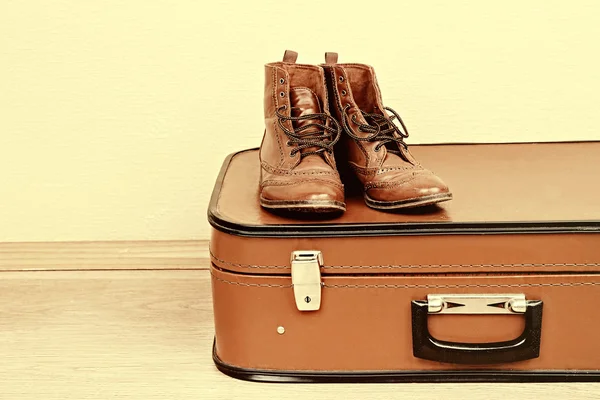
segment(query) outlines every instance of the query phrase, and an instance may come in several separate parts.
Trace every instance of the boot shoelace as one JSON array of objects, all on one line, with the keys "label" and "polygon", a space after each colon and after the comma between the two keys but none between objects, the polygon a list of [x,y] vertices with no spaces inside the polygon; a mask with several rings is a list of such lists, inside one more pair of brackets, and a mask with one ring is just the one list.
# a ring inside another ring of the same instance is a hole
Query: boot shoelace
[{"label": "boot shoelace", "polygon": [[[291,158],[300,151],[301,158],[312,154],[320,154],[324,152],[333,153],[333,148],[340,138],[341,128],[337,121],[331,115],[324,113],[309,114],[296,117],[288,116],[281,114],[280,110],[285,111],[288,105],[283,105],[276,110],[276,114],[278,118],[278,125],[288,137],[288,146],[295,145],[290,154]],[[286,121],[303,121],[306,120],[323,120],[324,124],[318,123],[309,123],[298,128],[293,128],[293,132],[282,124]],[[317,128],[319,131],[303,133],[303,132],[313,127]],[[334,127],[325,125],[327,119],[332,120]],[[318,149],[304,152],[302,150],[317,146]]]},{"label": "boot shoelace", "polygon": [[[362,115],[367,119],[371,119],[376,125],[364,124],[357,121],[356,115],[352,115],[352,122],[358,126],[359,131],[370,134],[365,137],[360,137],[352,133],[347,121],[347,110],[351,107],[348,104],[344,109],[344,114],[342,120],[345,129],[349,136],[358,141],[375,141],[380,142],[375,146],[375,151],[379,151],[381,147],[388,143],[394,142],[406,149],[409,147],[403,140],[409,137],[408,131],[403,121],[398,113],[394,110],[388,107],[384,107],[384,110],[391,112],[393,115],[383,115],[375,113],[367,113],[361,110]],[[401,125],[402,129],[394,123],[394,119],[397,119]],[[394,154],[400,151],[387,149]],[[395,131],[398,135],[393,135]]]}]

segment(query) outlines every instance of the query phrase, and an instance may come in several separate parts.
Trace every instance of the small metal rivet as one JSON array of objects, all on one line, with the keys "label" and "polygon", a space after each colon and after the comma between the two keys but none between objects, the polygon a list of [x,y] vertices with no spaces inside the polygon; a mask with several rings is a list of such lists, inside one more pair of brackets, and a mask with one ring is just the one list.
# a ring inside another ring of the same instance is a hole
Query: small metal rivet
[{"label": "small metal rivet", "polygon": [[344,77],[342,76],[340,76],[339,79],[340,82],[344,82]]},{"label": "small metal rivet", "polygon": [[341,93],[344,97],[347,93],[345,90],[342,90]]},{"label": "small metal rivet", "polygon": [[284,84],[285,83],[285,79],[284,78],[280,78],[280,82],[279,80],[280,84]]},{"label": "small metal rivet", "polygon": [[285,93],[284,92],[280,92],[280,97],[284,97],[285,95]]},{"label": "small metal rivet", "polygon": [[280,334],[284,334],[285,332],[285,328],[283,326],[279,326],[278,328],[277,326],[277,333]]}]

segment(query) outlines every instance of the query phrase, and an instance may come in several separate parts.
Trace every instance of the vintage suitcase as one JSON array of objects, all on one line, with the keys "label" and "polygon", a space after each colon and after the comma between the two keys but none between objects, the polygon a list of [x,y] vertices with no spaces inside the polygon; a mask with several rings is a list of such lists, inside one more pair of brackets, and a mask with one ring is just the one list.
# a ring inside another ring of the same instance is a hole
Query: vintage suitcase
[{"label": "vintage suitcase", "polygon": [[242,151],[226,158],[207,213],[213,229],[210,246],[215,332],[213,359],[220,370],[237,378],[266,381],[316,382],[321,381],[497,381],[600,380],[600,317],[596,304],[600,298],[600,142],[579,143],[440,145],[411,146],[413,153],[450,185],[455,200],[433,207],[389,214],[366,207],[360,194],[349,193],[346,213],[335,218],[316,220],[272,214],[260,208],[258,198],[259,167],[257,150]]}]

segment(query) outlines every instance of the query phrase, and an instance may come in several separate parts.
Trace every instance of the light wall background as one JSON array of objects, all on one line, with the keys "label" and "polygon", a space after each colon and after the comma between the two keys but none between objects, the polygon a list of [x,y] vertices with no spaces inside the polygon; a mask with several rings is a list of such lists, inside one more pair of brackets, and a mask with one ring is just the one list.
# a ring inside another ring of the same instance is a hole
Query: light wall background
[{"label": "light wall background", "polygon": [[325,51],[339,51],[341,62],[364,62],[375,66],[386,104],[399,111],[410,128],[410,143],[600,140],[600,59],[598,55],[600,2],[594,1],[300,1],[266,0],[242,1],[155,0],[51,1],[6,0],[0,3],[0,241],[118,240],[207,239],[206,205],[223,158],[232,151],[259,146],[263,131],[262,108],[263,63],[280,60],[285,48],[300,52],[299,63],[321,63]]}]

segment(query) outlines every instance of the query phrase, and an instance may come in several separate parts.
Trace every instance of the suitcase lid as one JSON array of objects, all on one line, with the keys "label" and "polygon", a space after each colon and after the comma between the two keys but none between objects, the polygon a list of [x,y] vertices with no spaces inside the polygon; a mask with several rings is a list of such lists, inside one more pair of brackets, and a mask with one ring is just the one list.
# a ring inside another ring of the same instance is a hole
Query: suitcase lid
[{"label": "suitcase lid", "polygon": [[258,199],[260,166],[257,149],[245,150],[228,156],[223,165],[215,186],[208,210],[208,219],[213,228],[232,235],[251,237],[335,237],[421,235],[545,233],[600,232],[600,142],[564,142],[557,143],[412,145],[411,151],[425,166],[440,175],[450,188],[454,196],[453,200],[431,207],[395,212],[382,212],[366,206],[360,193],[349,193],[346,198],[347,210],[343,215],[319,220],[276,215],[261,208]]}]

